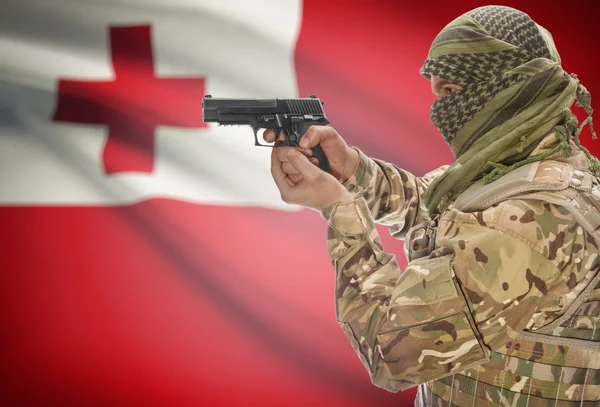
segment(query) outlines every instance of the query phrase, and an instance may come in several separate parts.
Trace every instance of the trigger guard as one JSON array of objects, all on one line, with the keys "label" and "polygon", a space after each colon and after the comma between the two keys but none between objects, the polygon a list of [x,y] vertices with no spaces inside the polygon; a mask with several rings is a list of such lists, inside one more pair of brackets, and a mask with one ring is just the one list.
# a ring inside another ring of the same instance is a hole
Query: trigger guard
[{"label": "trigger guard", "polygon": [[269,147],[274,148],[272,147],[277,147],[275,145],[263,144],[259,142],[258,137],[258,133],[261,128],[262,127],[255,127],[251,126],[252,130],[253,130],[255,142],[255,146]]}]

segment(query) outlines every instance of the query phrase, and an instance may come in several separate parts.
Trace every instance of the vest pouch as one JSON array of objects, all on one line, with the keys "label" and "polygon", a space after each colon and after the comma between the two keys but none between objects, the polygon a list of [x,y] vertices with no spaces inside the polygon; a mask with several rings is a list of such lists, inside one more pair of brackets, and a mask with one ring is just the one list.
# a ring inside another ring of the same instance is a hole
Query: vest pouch
[{"label": "vest pouch", "polygon": [[[377,349],[384,362],[382,366],[388,379],[395,381],[402,390],[427,382],[438,379],[486,362],[490,355],[490,351],[483,343],[472,317],[466,298],[457,282],[451,264],[454,254],[435,258],[418,259],[410,263],[400,279],[395,292],[403,293],[401,297],[392,296],[388,316],[377,337],[378,343]],[[394,314],[394,302],[401,306],[402,313]]]}]

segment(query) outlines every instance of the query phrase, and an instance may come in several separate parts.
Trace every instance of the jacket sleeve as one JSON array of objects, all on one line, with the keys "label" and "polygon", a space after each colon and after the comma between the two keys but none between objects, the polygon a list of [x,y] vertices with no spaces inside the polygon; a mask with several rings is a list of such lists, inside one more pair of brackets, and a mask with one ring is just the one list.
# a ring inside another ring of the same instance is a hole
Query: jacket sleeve
[{"label": "jacket sleeve", "polygon": [[370,210],[375,223],[379,223],[388,227],[393,237],[402,239],[411,227],[424,221],[428,217],[426,208],[421,203],[420,196],[433,181],[444,172],[448,165],[442,166],[426,174],[422,177],[417,177],[411,173],[383,160],[368,158],[358,147],[353,147],[359,154],[359,163],[352,177],[343,184],[355,198],[363,196]]},{"label": "jacket sleeve", "polygon": [[[440,238],[442,245],[428,257],[411,261],[402,273],[394,256],[384,252],[366,201],[361,197],[352,202],[333,205],[320,213],[328,220],[328,251],[336,273],[336,319],[377,387],[394,392],[449,375],[483,363],[489,359],[491,350],[495,350],[517,336],[526,326],[553,284],[560,278],[559,256],[549,260],[548,245],[532,242],[519,235],[493,227],[493,220],[503,213],[502,205],[458,221],[446,224],[446,236]],[[575,245],[585,245],[584,237],[576,234],[572,225],[554,225],[564,232],[560,239],[572,239]],[[518,220],[517,210],[504,212]],[[531,217],[529,210],[523,209],[521,218]],[[569,256],[569,251],[561,247],[561,256]],[[535,240],[536,232],[534,227],[531,232]]]}]

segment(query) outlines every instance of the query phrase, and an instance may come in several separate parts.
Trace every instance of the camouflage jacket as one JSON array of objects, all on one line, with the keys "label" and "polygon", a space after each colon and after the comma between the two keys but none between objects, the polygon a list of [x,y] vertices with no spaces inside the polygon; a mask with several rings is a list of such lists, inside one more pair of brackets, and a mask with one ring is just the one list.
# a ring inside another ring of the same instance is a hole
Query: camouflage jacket
[{"label": "camouflage jacket", "polygon": [[[352,202],[335,204],[321,211],[328,224],[328,252],[336,273],[336,317],[375,385],[393,392],[421,384],[415,405],[479,405],[549,405],[555,400],[575,400],[583,406],[596,405],[600,399],[600,351],[576,356],[587,361],[568,360],[559,346],[538,347],[536,343],[520,345],[517,338],[522,331],[536,328],[556,319],[583,289],[591,273],[600,267],[597,244],[563,207],[537,200],[510,199],[478,212],[464,213],[451,206],[439,218],[434,251],[429,256],[411,261],[402,273],[395,256],[384,251],[374,223],[386,225],[394,238],[403,239],[411,227],[429,218],[420,200],[421,193],[446,169],[445,165],[419,178],[387,162],[369,158],[356,148],[360,156],[358,168],[345,185],[355,198]],[[550,158],[557,161],[565,160],[583,172],[587,167],[587,157],[573,148],[573,157],[566,158],[559,152]],[[595,330],[600,304],[599,297],[588,311],[595,316],[593,339],[600,342],[600,328]],[[531,373],[530,359],[547,363],[547,371],[536,366],[536,375]],[[567,373],[573,385],[556,385]],[[477,377],[472,383],[459,382],[458,377]],[[583,368],[561,369],[566,362]],[[542,152],[545,144],[541,143],[533,154]]]}]

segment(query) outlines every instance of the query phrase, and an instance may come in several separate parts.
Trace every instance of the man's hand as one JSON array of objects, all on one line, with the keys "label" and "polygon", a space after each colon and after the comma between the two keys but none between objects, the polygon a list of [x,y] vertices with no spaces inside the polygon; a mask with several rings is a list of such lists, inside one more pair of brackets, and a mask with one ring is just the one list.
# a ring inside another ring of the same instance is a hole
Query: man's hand
[{"label": "man's hand", "polygon": [[[282,162],[278,157],[277,151],[281,148],[274,148],[271,157],[271,172],[276,184],[280,191],[282,200],[289,204],[295,204],[307,207],[318,211],[338,202],[351,202],[353,198],[343,185],[341,185],[337,179],[330,174],[323,171],[309,161],[306,156],[294,148],[287,149],[287,161]],[[283,170],[281,166],[285,163],[291,166],[301,178],[299,182],[293,182]]]},{"label": "man's hand", "polygon": [[[348,180],[354,172],[359,162],[359,156],[357,151],[349,147],[336,130],[329,126],[314,125],[310,127],[302,138],[298,150],[302,152],[305,156],[309,157],[309,161],[318,166],[318,160],[312,156],[312,148],[320,144],[329,162],[331,174],[342,183]],[[276,147],[278,158],[283,164],[282,169],[290,178],[294,182],[299,182],[301,177],[292,165],[288,163],[287,152],[292,147]],[[264,140],[268,142],[274,142],[277,134],[272,130],[266,130],[263,134]],[[280,132],[275,143],[277,144],[284,141],[283,132]]]}]

